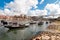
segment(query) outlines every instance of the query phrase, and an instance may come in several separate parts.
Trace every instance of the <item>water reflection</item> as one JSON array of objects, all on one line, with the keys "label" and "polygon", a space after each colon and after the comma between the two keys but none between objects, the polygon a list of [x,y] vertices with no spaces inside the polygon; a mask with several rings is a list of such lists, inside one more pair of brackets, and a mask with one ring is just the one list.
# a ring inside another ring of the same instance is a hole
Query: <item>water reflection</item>
[{"label": "water reflection", "polygon": [[[37,25],[39,24],[34,24],[29,26],[29,27],[22,29],[12,30],[14,31],[10,30],[9,32],[3,32],[5,31],[0,32],[0,34],[3,34],[1,35],[0,36],[0,40],[27,40],[37,33],[37,32],[45,30],[45,28],[49,25],[45,23],[47,22],[44,22],[44,24],[40,26]],[[5,30],[5,29],[4,28],[4,30]]]}]

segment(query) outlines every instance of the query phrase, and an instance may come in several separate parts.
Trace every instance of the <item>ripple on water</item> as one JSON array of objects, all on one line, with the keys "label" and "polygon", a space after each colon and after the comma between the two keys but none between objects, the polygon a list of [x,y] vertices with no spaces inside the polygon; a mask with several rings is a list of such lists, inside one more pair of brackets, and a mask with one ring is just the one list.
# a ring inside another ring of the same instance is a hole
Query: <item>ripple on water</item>
[{"label": "ripple on water", "polygon": [[[3,27],[4,28],[0,28],[0,34],[3,34],[1,35],[0,35],[1,37],[0,38],[3,40],[8,40],[6,39],[11,40],[26,40],[33,36],[34,35],[38,32],[44,30],[45,29],[47,25],[45,24],[41,25],[43,26],[39,26],[37,24],[31,25],[29,27],[22,29],[17,30],[19,29],[15,30],[12,31],[11,29],[8,33],[7,30]],[[4,29],[4,30],[3,31],[3,29]]]}]

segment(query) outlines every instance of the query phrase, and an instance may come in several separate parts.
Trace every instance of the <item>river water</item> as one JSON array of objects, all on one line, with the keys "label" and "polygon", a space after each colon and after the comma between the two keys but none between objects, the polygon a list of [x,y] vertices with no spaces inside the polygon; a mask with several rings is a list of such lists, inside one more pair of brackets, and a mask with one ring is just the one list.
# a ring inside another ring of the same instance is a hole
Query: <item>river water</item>
[{"label": "river water", "polygon": [[46,24],[46,22],[43,23],[45,24],[38,26],[38,24],[34,24],[29,26],[29,27],[22,29],[17,29],[9,30],[8,32],[7,28],[3,27],[3,29],[1,26],[0,31],[0,40],[29,40],[29,38],[30,38],[36,34],[40,31],[44,31],[49,24]]}]

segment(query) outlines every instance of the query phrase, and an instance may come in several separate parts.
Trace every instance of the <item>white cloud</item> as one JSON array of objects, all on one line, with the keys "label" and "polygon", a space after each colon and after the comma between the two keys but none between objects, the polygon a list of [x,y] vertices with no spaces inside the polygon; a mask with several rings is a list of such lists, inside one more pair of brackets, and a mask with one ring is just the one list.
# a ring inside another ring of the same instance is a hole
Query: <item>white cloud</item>
[{"label": "white cloud", "polygon": [[[36,4],[37,5],[38,4],[38,0],[16,0],[13,2],[11,2],[4,7],[6,8],[5,11],[6,13],[7,11],[9,12],[5,14],[10,15],[16,15],[25,14],[31,16],[37,16],[46,15],[47,14],[47,10],[37,10],[39,9],[34,10],[30,10],[32,7],[37,8]],[[40,1],[43,2],[45,0]],[[9,7],[10,10],[8,10]],[[6,11],[6,9],[7,9],[7,10]]]},{"label": "white cloud", "polygon": [[[45,10],[37,10],[39,9],[34,10],[30,10],[32,7],[37,8],[36,4],[37,5],[38,4],[38,0],[14,0],[14,2],[11,2],[7,4],[6,5],[4,10],[0,10],[0,14],[7,15],[12,15],[10,16],[15,15],[26,14],[27,15],[38,16],[36,15],[40,16],[43,15],[47,15],[48,11],[49,10],[49,13],[52,14],[60,14],[60,4],[59,6],[60,3],[47,4],[45,8],[43,9]],[[45,0],[41,0],[40,4],[42,4],[44,1]],[[46,10],[47,8],[48,10]],[[59,0],[57,0],[57,1],[58,1]]]},{"label": "white cloud", "polygon": [[0,15],[5,15],[3,11],[4,10],[0,10]]},{"label": "white cloud", "polygon": [[38,9],[30,11],[30,16],[38,16],[47,15],[47,10],[39,10]]},{"label": "white cloud", "polygon": [[36,10],[35,13],[36,11],[36,15],[42,16],[43,15],[47,15],[47,10]]},{"label": "white cloud", "polygon": [[[52,4],[47,4],[45,7],[45,8],[48,12],[50,15],[53,15],[51,17],[49,16],[47,17],[50,18],[52,17],[53,18],[57,18],[59,16],[60,12],[60,7],[59,3],[54,3]],[[53,17],[54,14],[56,16]],[[57,0],[57,1],[58,1],[59,0]],[[48,11],[48,10],[49,10],[50,11]]]},{"label": "white cloud", "polygon": [[41,0],[40,4],[42,4],[44,1],[45,0]]},{"label": "white cloud", "polygon": [[48,12],[52,15],[53,13],[53,15],[58,14],[60,14],[59,10],[60,12],[60,5],[58,4],[47,4],[45,8],[46,9],[50,11]]},{"label": "white cloud", "polygon": [[[32,7],[37,8],[37,6],[35,6],[39,3],[38,2],[37,0],[14,0],[14,2],[11,2],[4,7],[7,9],[9,8],[11,13],[11,10],[13,14],[11,15],[15,14],[16,15],[23,14],[27,14],[28,12]],[[10,14],[9,13],[9,15],[10,15]]]}]

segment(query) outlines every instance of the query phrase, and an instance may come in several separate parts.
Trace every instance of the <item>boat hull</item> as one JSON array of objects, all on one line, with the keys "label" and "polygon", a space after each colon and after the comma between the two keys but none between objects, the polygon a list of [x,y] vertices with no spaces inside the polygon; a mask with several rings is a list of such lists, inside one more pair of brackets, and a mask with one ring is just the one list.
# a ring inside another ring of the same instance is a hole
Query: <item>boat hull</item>
[{"label": "boat hull", "polygon": [[25,28],[29,26],[21,25],[17,27],[16,25],[15,27],[11,26],[7,25],[9,26],[3,26],[8,28],[10,29],[14,29],[21,28]]}]

